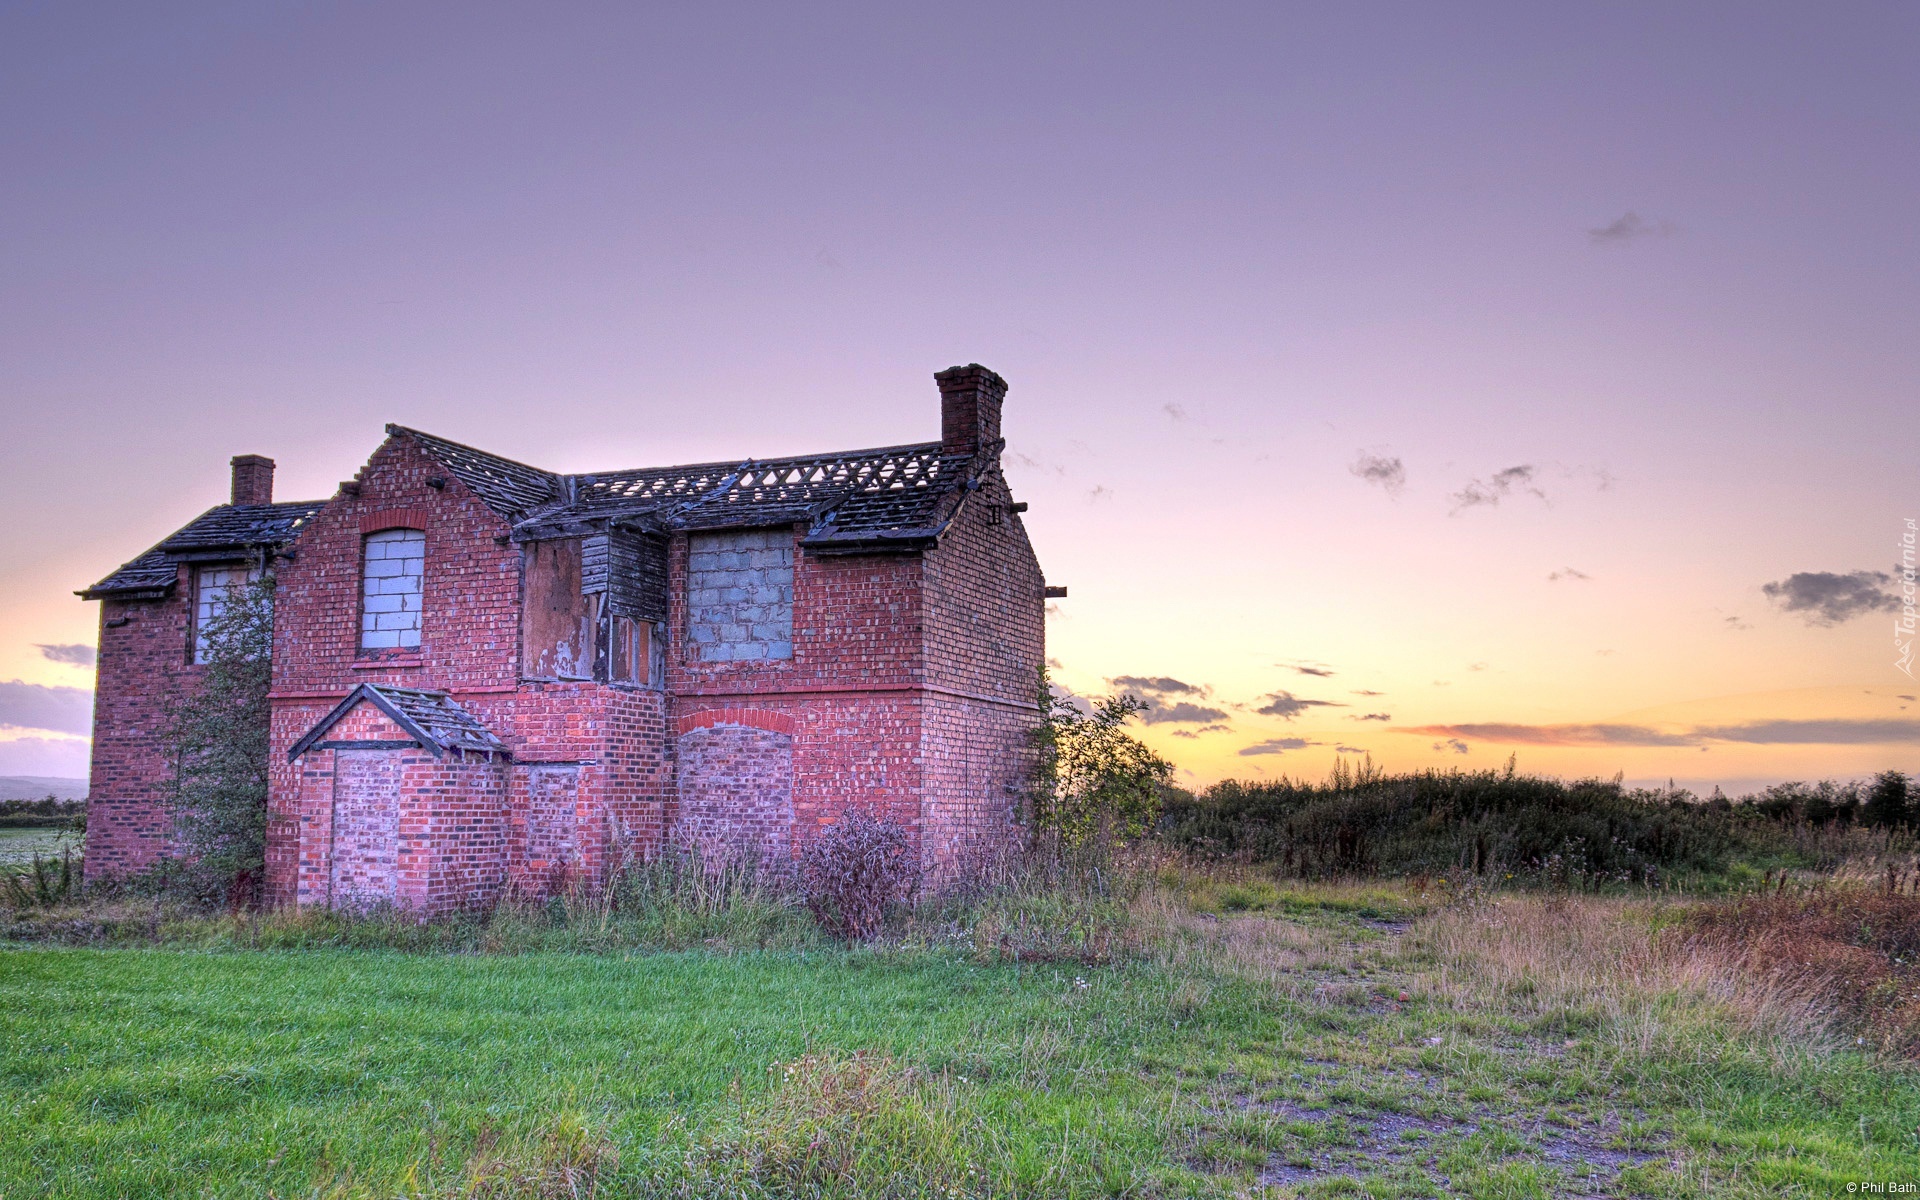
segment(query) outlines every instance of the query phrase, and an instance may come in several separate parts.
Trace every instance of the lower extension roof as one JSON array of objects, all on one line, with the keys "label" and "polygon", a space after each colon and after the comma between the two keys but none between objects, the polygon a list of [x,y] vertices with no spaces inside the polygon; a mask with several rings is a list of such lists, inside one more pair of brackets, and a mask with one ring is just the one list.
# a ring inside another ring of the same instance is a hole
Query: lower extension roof
[{"label": "lower extension roof", "polygon": [[362,682],[289,748],[288,758],[291,762],[323,740],[325,734],[363,700],[373,703],[416,743],[438,757],[450,750],[462,750],[507,756],[507,748],[486,726],[443,691],[403,688]]},{"label": "lower extension roof", "polygon": [[103,580],[77,593],[83,598],[153,599],[163,597],[175,584],[181,563],[243,559],[263,551],[272,552],[292,542],[306,522],[325,505],[325,500],[269,504],[215,506],[131,562],[126,563]]}]

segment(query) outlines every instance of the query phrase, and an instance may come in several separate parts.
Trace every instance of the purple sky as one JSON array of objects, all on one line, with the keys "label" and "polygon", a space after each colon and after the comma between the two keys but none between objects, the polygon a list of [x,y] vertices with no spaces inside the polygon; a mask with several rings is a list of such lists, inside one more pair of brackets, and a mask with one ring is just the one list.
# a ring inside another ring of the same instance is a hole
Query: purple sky
[{"label": "purple sky", "polygon": [[[1729,784],[1920,765],[1911,725],[1911,709],[1883,605],[1822,625],[1762,589],[1798,574],[1890,573],[1903,520],[1920,514],[1920,299],[1920,5],[1359,5],[874,7],[13,5],[0,10],[0,399],[6,412],[0,682],[0,771],[69,774],[83,752],[25,711],[88,676],[35,648],[91,642],[94,613],[69,595],[222,497],[230,454],[275,456],[283,499],[329,495],[398,420],[563,471],[841,448],[935,436],[934,369],[979,360],[1009,377],[1010,469],[1049,577],[1074,589],[1049,631],[1064,681],[1088,692],[1124,675],[1178,678],[1229,716],[1222,731],[1161,722],[1150,736],[1194,775],[1320,773],[1345,746],[1399,767],[1492,762]],[[1821,719],[1835,740],[1567,740],[1574,725],[1699,730]],[[1370,485],[1349,467],[1400,459],[1405,486]],[[1278,692],[1327,701],[1289,719],[1259,712]]]}]

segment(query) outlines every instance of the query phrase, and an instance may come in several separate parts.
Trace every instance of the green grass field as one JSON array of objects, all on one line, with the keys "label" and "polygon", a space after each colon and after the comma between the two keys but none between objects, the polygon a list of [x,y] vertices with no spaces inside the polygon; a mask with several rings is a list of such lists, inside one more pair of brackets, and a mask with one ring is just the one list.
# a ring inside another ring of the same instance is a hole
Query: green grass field
[{"label": "green grass field", "polygon": [[1217,915],[1160,901],[1150,950],[1124,966],[988,962],[943,949],[483,955],[350,950],[0,948],[0,1197],[569,1195],[558,1162],[598,1153],[598,1196],[1238,1196],[1829,1196],[1851,1181],[1920,1181],[1920,1072],[1812,1032],[1803,1019],[1643,954],[1651,915],[1624,902],[1518,899],[1391,921],[1392,900],[1377,889],[1352,896],[1291,894],[1249,913],[1230,895]]},{"label": "green grass field", "polygon": [[77,858],[81,850],[82,835],[76,831],[52,829],[0,829],[0,867],[28,864],[36,854],[45,859],[58,858],[64,850],[71,850]]}]

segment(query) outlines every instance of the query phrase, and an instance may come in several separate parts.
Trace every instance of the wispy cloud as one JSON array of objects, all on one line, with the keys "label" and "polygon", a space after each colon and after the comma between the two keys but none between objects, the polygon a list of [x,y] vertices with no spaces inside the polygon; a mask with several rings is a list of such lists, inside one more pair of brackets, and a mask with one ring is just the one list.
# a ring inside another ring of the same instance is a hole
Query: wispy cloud
[{"label": "wispy cloud", "polygon": [[1354,689],[1349,694],[1360,696],[1375,697],[1386,694],[1380,691],[1365,689]]},{"label": "wispy cloud", "polygon": [[1498,471],[1487,480],[1472,479],[1461,490],[1450,497],[1453,516],[1474,507],[1495,507],[1516,492],[1533,495],[1545,503],[1547,495],[1537,484],[1538,468],[1531,464],[1521,464]]},{"label": "wispy cloud", "polygon": [[1830,744],[1837,745],[1920,744],[1920,721],[1889,719],[1789,719],[1756,721],[1733,725],[1704,726],[1695,731],[1699,736],[1712,740],[1761,745]]},{"label": "wispy cloud", "polygon": [[1227,715],[1223,710],[1183,701],[1169,704],[1150,701],[1141,714],[1141,720],[1148,725],[1171,723],[1207,723],[1220,720]]},{"label": "wispy cloud", "polygon": [[47,686],[14,680],[0,683],[0,728],[47,731],[81,735],[91,734],[93,692],[82,688]]},{"label": "wispy cloud", "polygon": [[1550,582],[1556,582],[1564,580],[1575,581],[1590,581],[1592,577],[1590,575],[1570,567],[1566,567],[1551,573],[1547,577]]},{"label": "wispy cloud", "polygon": [[1172,421],[1181,422],[1187,420],[1187,414],[1183,407],[1176,403],[1168,403],[1162,406],[1162,410]]},{"label": "wispy cloud", "polygon": [[1391,496],[1398,496],[1405,487],[1407,475],[1403,462],[1399,457],[1388,457],[1362,452],[1349,467],[1350,473],[1368,483],[1379,487]]},{"label": "wispy cloud", "polygon": [[1169,701],[1169,697],[1187,697],[1204,698],[1211,694],[1211,687],[1192,684],[1173,677],[1122,675],[1108,679],[1111,686],[1139,697],[1145,705],[1140,717],[1145,724],[1204,723],[1218,721],[1228,716],[1224,710],[1179,699]]},{"label": "wispy cloud", "polygon": [[1431,748],[1436,751],[1450,750],[1454,753],[1464,755],[1470,753],[1470,747],[1467,742],[1457,739],[1449,739],[1431,744]]},{"label": "wispy cloud", "polygon": [[1271,693],[1262,698],[1266,702],[1255,710],[1259,715],[1272,716],[1291,721],[1301,713],[1312,707],[1346,707],[1342,703],[1300,698],[1284,690]]},{"label": "wispy cloud", "polygon": [[35,644],[44,658],[55,663],[84,667],[93,666],[96,660],[94,647],[83,644]]},{"label": "wispy cloud", "polygon": [[1163,676],[1155,677],[1124,675],[1108,679],[1111,686],[1127,691],[1157,696],[1172,695],[1186,695],[1203,696],[1211,690],[1203,686],[1187,683],[1176,678]]},{"label": "wispy cloud", "polygon": [[1894,579],[1887,573],[1862,570],[1844,574],[1825,572],[1804,572],[1792,574],[1784,580],[1763,584],[1761,591],[1783,611],[1801,615],[1809,625],[1834,626],[1857,617],[1879,612],[1898,612],[1901,606],[1899,596],[1889,589]]},{"label": "wispy cloud", "polygon": [[1322,744],[1309,739],[1293,737],[1268,739],[1243,748],[1238,753],[1242,756],[1274,755]]},{"label": "wispy cloud", "polygon": [[1350,715],[1348,719],[1361,722],[1385,722],[1391,720],[1391,714],[1383,712],[1378,712],[1353,715]]},{"label": "wispy cloud", "polygon": [[1616,245],[1651,237],[1670,237],[1678,228],[1668,221],[1651,222],[1643,218],[1636,212],[1629,211],[1607,225],[1587,231],[1591,243],[1597,245]]},{"label": "wispy cloud", "polygon": [[1400,728],[1393,732],[1505,744],[1566,746],[1691,747],[1714,741],[1756,745],[1851,745],[1920,744],[1920,720],[1835,718],[1831,719],[1775,719],[1720,725],[1700,725],[1679,731],[1641,725],[1606,723],[1538,725],[1513,723],[1481,723],[1434,725]]}]

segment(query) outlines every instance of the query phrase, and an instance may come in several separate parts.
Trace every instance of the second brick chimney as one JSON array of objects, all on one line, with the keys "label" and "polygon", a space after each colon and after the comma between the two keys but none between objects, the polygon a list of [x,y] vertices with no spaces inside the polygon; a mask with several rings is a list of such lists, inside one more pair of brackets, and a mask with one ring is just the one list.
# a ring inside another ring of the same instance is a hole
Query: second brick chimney
[{"label": "second brick chimney", "polygon": [[273,479],[275,464],[272,459],[259,455],[248,454],[232,457],[231,503],[238,505],[262,505],[272,503]]},{"label": "second brick chimney", "polygon": [[941,394],[942,410],[942,451],[948,454],[973,454],[983,445],[1000,439],[1002,405],[1008,385],[997,373],[976,363],[948,368],[934,375]]}]

